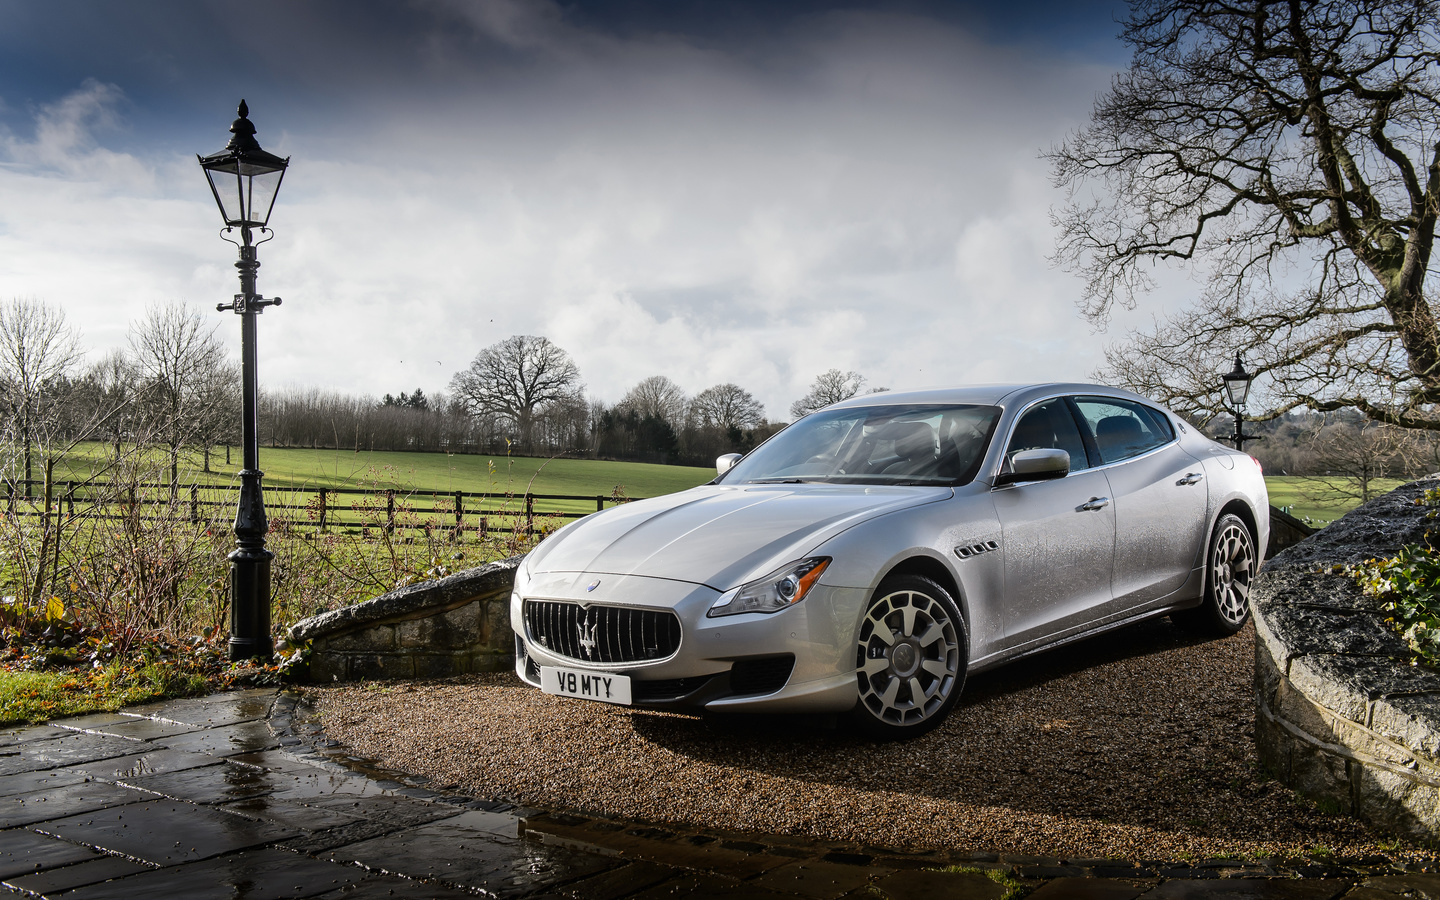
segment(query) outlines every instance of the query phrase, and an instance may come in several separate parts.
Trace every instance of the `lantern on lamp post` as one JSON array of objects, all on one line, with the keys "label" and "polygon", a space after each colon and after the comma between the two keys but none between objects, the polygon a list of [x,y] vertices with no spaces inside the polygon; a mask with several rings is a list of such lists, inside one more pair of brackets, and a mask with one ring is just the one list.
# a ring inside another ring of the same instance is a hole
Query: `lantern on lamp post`
[{"label": "lantern on lamp post", "polygon": [[[231,310],[242,318],[242,463],[240,493],[234,526],[237,548],[229,554],[231,618],[229,660],[242,661],[257,657],[268,659],[273,651],[270,630],[270,564],[274,554],[264,546],[268,528],[258,458],[258,383],[255,317],[267,306],[280,305],[281,298],[265,299],[256,292],[256,245],[271,239],[268,220],[289,160],[262,150],[254,136],[256,129],[248,118],[247,104],[241,99],[227,146],[217,153],[198,158],[226,226],[221,236],[239,246],[239,275],[241,290],[231,303],[217,305],[217,311]],[[240,240],[229,237],[238,227]],[[254,239],[256,231],[265,236],[257,243]]]},{"label": "lantern on lamp post", "polygon": [[1254,376],[1245,370],[1240,353],[1236,353],[1234,369],[1222,376],[1225,391],[1232,407],[1234,418],[1234,431],[1232,439],[1237,451],[1243,450],[1243,442],[1254,437],[1242,434],[1242,424],[1249,391]]}]

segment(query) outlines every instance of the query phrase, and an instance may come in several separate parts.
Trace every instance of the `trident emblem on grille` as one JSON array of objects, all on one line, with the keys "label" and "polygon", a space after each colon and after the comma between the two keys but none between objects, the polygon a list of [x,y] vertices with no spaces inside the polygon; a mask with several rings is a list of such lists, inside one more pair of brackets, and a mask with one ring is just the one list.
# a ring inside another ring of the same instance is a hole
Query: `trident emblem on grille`
[{"label": "trident emblem on grille", "polygon": [[587,623],[590,616],[589,611],[583,611],[577,623],[578,637],[579,644],[588,660],[594,652],[597,644],[596,633],[598,626],[598,615],[596,615],[596,621]]}]

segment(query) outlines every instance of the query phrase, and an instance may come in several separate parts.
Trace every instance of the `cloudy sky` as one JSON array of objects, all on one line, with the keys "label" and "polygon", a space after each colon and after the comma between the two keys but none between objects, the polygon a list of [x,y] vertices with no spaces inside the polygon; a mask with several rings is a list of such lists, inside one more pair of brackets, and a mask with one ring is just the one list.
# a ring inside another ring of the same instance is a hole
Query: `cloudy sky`
[{"label": "cloudy sky", "polygon": [[[93,353],[124,345],[128,325],[151,303],[181,301],[209,311],[236,292],[233,248],[218,238],[219,218],[194,156],[223,148],[238,99],[247,99],[262,147],[293,159],[271,222],[277,237],[261,248],[260,291],[286,301],[260,318],[262,382],[372,393],[441,389],[482,348],[515,333],[544,334],[572,354],[593,396],[613,403],[638,379],[663,373],[691,392],[728,380],[750,389],[777,419],[823,369],[856,369],[877,385],[901,388],[960,382],[1087,378],[1107,342],[1076,315],[1079,280],[1046,262],[1054,241],[1048,211],[1062,200],[1038,154],[1084,122],[1096,96],[1128,58],[1117,37],[1121,0],[1010,3],[693,0],[287,0],[221,4],[188,0],[0,0],[0,297],[33,297],[63,306]],[[212,312],[225,340],[238,346],[238,320]]]}]

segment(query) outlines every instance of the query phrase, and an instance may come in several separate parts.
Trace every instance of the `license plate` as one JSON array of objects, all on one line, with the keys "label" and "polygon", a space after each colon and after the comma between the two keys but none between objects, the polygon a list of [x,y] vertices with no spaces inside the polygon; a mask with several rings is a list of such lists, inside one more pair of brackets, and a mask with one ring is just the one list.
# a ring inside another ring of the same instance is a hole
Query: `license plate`
[{"label": "license plate", "polygon": [[615,704],[628,705],[632,704],[631,681],[628,676],[572,669],[547,667],[541,666],[540,670],[542,691],[554,695],[576,697]]}]

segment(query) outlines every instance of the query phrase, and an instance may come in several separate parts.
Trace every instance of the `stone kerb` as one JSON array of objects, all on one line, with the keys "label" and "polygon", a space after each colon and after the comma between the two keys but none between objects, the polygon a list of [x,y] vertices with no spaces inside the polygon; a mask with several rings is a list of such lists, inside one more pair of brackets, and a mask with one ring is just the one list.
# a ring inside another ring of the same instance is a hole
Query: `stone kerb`
[{"label": "stone kerb", "polygon": [[1440,482],[1434,476],[1403,486],[1364,505],[1267,562],[1251,595],[1256,631],[1257,746],[1260,759],[1277,778],[1326,809],[1356,815],[1391,831],[1429,839],[1440,836],[1440,672],[1410,665],[1413,655],[1402,638],[1385,623],[1380,601],[1367,597],[1335,567],[1393,554],[1404,544],[1421,542],[1431,530],[1440,536],[1440,521],[1428,517],[1433,508],[1415,502]]},{"label": "stone kerb", "polygon": [[289,629],[291,642],[310,642],[309,678],[320,682],[441,676],[504,670],[514,664],[514,637],[509,621],[509,599],[521,555],[435,580],[402,588],[361,603],[305,619]]}]

